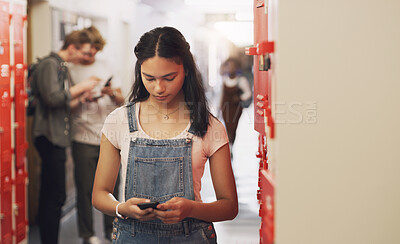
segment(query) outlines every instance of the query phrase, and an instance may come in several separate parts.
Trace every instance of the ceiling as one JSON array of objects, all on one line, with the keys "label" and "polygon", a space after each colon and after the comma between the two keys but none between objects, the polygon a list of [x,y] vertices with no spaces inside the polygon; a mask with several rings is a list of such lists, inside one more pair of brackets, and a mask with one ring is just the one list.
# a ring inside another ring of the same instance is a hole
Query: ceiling
[{"label": "ceiling", "polygon": [[219,21],[223,20],[230,21],[243,21],[243,19],[232,19],[232,17],[237,15],[241,16],[247,20],[252,20],[253,6],[253,0],[170,0],[166,1],[152,0],[142,0],[139,2],[150,6],[157,11],[164,12],[189,11],[197,14],[201,14],[205,16],[206,21]]},{"label": "ceiling", "polygon": [[192,17],[192,18],[201,19],[200,23],[208,28],[214,29],[223,34],[234,43],[240,46],[249,45],[254,41],[252,40],[253,34],[253,0],[170,0],[166,1],[152,0],[135,0],[141,3],[150,6],[155,11],[168,14],[168,13],[181,14]]}]

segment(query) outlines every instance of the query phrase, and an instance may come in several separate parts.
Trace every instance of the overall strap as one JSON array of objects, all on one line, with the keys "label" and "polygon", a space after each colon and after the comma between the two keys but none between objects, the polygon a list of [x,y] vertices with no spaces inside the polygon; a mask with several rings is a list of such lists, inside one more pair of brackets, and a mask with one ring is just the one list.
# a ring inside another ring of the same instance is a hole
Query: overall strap
[{"label": "overall strap", "polygon": [[127,111],[128,121],[129,125],[129,129],[130,133],[132,133],[138,130],[136,115],[136,103],[133,102],[126,105]]},{"label": "overall strap", "polygon": [[194,127],[192,122],[188,131],[190,133],[194,135],[195,135],[195,132]]}]

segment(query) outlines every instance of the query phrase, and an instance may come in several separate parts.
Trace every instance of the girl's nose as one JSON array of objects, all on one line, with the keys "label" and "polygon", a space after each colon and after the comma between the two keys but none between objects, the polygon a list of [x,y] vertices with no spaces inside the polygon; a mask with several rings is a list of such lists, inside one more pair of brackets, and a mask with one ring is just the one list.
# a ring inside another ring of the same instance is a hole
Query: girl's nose
[{"label": "girl's nose", "polygon": [[161,80],[157,80],[155,87],[155,92],[158,92],[156,93],[161,94],[165,92],[165,85],[163,81]]}]

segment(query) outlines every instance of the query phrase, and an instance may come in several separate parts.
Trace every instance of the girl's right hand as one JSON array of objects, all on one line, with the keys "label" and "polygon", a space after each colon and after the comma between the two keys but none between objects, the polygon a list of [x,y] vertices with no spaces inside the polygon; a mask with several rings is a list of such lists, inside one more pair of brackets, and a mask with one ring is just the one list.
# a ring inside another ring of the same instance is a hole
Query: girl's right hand
[{"label": "girl's right hand", "polygon": [[143,221],[147,221],[155,219],[156,217],[152,208],[149,208],[142,210],[136,204],[150,202],[150,200],[142,198],[130,198],[125,202],[119,205],[118,210],[119,213],[124,216],[136,219]]}]

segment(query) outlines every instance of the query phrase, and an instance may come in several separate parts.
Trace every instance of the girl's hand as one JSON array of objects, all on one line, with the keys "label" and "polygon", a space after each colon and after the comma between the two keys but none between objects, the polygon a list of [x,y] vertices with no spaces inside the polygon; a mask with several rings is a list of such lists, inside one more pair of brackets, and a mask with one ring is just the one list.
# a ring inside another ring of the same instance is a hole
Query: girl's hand
[{"label": "girl's hand", "polygon": [[147,221],[152,220],[156,218],[153,208],[149,208],[142,210],[136,205],[140,203],[150,202],[150,200],[141,198],[131,198],[126,201],[126,202],[119,205],[118,210],[119,213],[124,216],[136,219],[143,221]]},{"label": "girl's hand", "polygon": [[170,200],[162,204],[159,204],[154,212],[157,218],[158,218],[167,224],[172,224],[177,223],[187,217],[190,216],[192,209],[193,202],[190,200],[183,198],[177,197],[175,197]]}]

